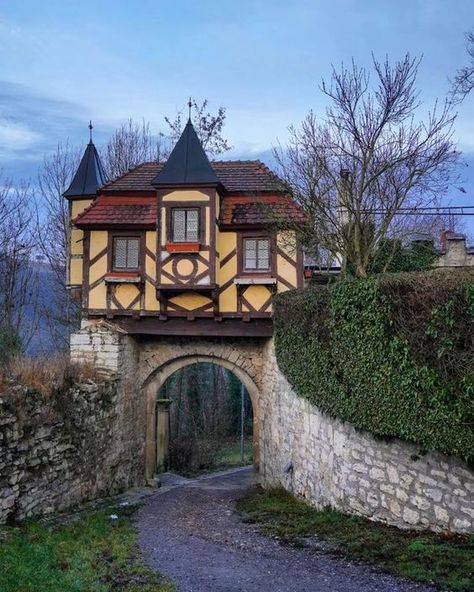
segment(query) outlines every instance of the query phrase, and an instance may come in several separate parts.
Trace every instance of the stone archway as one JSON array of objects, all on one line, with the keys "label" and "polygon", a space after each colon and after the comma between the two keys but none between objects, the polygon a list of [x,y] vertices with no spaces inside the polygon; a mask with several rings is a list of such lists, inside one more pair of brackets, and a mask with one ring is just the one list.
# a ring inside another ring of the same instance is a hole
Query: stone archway
[{"label": "stone archway", "polygon": [[247,390],[251,399],[253,411],[253,452],[254,464],[258,469],[259,461],[259,412],[260,392],[259,388],[248,372],[235,361],[214,355],[198,354],[187,354],[168,360],[151,372],[144,382],[142,387],[145,393],[146,403],[146,432],[145,455],[146,477],[147,481],[152,480],[156,469],[156,443],[157,439],[156,426],[156,403],[157,395],[167,379],[178,370],[190,365],[198,363],[211,363],[228,369],[240,380]]}]

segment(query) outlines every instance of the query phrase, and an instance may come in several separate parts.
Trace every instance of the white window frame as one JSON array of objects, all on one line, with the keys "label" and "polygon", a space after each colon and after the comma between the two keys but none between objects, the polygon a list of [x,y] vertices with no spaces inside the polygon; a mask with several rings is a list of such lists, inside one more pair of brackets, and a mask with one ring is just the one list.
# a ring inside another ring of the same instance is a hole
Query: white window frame
[{"label": "white window frame", "polygon": [[[172,208],[171,213],[171,222],[170,226],[171,242],[176,243],[196,243],[200,242],[200,225],[201,221],[200,219],[201,215],[199,207],[181,207],[177,208]],[[178,239],[175,235],[175,221],[174,217],[176,212],[185,212],[185,229],[184,227],[185,239]],[[197,213],[197,219],[196,238],[188,238],[188,212],[192,211]]]},{"label": "white window frame", "polygon": [[[258,236],[254,237],[251,236],[247,237],[243,237],[242,246],[242,258],[243,256],[242,264],[242,268],[243,272],[248,273],[266,273],[270,272],[272,267],[271,254],[271,242],[270,237],[262,236]],[[264,267],[259,267],[259,243],[264,241],[268,244],[268,256],[267,265]],[[248,267],[247,262],[247,241],[255,241],[256,245],[255,252],[255,267]]]},{"label": "white window frame", "polygon": [[[140,246],[141,240],[139,236],[133,235],[129,236],[121,235],[113,236],[112,245],[112,271],[115,272],[140,272]],[[125,256],[126,262],[126,266],[122,267],[116,265],[116,255],[117,251],[116,242],[119,240],[126,240],[126,251]],[[128,266],[130,256],[129,249],[129,241],[137,241],[137,266]]]}]

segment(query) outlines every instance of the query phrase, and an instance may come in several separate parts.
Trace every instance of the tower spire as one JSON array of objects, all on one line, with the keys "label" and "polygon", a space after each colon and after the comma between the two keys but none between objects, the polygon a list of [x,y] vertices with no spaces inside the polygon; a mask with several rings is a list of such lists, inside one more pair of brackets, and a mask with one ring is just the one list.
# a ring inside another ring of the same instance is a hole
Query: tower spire
[{"label": "tower spire", "polygon": [[159,186],[166,186],[219,185],[219,181],[211,165],[193,126],[189,119],[186,126],[163,167],[152,181],[152,185]]},{"label": "tower spire", "polygon": [[189,97],[188,106],[188,120],[190,123],[191,119],[191,115],[192,103],[192,99],[193,98]]},{"label": "tower spire", "polygon": [[93,126],[91,120],[88,126],[90,139],[79,165],[69,187],[62,195],[68,199],[79,199],[85,197],[95,197],[97,190],[107,182],[107,177],[96,148],[92,139],[92,132]]}]

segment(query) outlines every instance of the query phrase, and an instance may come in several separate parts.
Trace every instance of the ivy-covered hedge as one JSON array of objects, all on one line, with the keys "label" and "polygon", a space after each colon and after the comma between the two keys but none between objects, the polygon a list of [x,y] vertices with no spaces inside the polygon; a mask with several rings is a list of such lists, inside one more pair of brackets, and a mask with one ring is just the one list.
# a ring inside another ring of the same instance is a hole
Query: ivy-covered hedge
[{"label": "ivy-covered hedge", "polygon": [[461,457],[470,463],[474,462],[474,272],[442,270],[433,272],[397,274],[363,280],[346,280],[327,287],[317,287],[280,294],[276,300],[275,323],[275,343],[279,366],[299,395],[308,399],[323,411],[379,436],[394,437],[418,443],[422,450],[436,450]]}]

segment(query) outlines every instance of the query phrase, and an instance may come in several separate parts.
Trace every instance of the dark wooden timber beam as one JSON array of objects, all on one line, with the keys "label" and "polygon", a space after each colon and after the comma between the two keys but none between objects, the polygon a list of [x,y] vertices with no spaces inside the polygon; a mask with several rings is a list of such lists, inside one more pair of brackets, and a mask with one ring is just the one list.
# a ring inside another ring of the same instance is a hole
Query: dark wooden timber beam
[{"label": "dark wooden timber beam", "polygon": [[223,319],[218,324],[212,319],[197,318],[193,321],[183,318],[169,318],[165,321],[155,318],[142,318],[138,320],[131,318],[117,318],[113,320],[128,333],[134,335],[154,335],[191,336],[234,337],[271,337],[273,333],[273,324],[272,319],[251,319],[244,321],[237,319]]}]

